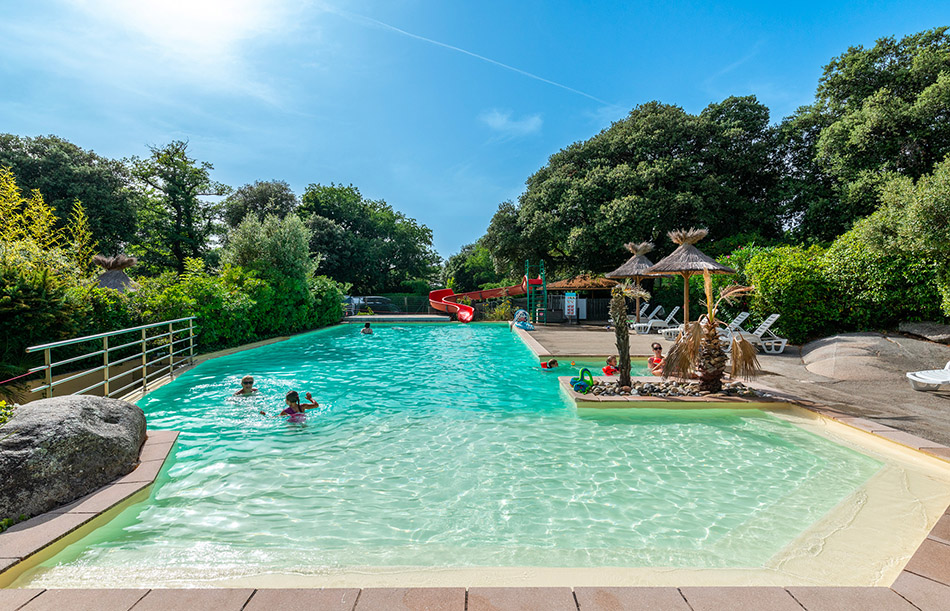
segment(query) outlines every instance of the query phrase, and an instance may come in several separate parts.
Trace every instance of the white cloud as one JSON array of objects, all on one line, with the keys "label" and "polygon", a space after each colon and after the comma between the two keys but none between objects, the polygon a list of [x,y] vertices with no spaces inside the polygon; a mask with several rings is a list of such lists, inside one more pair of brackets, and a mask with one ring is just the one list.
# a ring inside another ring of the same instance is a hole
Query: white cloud
[{"label": "white cloud", "polygon": [[531,134],[539,132],[544,122],[539,114],[528,115],[520,119],[512,119],[512,111],[503,111],[496,109],[483,112],[479,116],[479,120],[493,130],[507,137],[525,136]]}]

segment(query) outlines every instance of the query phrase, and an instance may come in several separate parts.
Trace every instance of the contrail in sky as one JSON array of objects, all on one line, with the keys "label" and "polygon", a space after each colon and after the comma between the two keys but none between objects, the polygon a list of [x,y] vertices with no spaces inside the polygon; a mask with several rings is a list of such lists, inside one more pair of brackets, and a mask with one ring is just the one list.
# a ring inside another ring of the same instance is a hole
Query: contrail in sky
[{"label": "contrail in sky", "polygon": [[511,71],[585,97],[607,106],[613,106],[610,103],[587,93],[503,63],[467,50],[409,32],[372,18],[355,14],[339,9],[334,8],[330,11],[352,20],[367,22],[408,37],[461,53]]}]

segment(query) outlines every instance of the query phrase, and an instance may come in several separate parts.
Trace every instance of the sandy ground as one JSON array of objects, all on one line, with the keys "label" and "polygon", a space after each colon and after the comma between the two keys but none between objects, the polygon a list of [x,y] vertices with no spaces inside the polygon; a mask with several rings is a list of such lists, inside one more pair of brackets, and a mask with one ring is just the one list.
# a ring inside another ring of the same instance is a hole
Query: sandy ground
[{"label": "sandy ground", "polygon": [[[911,390],[905,375],[909,371],[942,368],[950,358],[950,346],[908,337],[900,334],[857,333],[837,335],[800,346],[788,346],[782,355],[759,354],[763,374],[757,380],[782,391],[869,419],[945,445],[950,445],[950,391],[924,392]],[[539,327],[530,335],[554,355],[604,355],[617,353],[613,331],[607,331],[603,325],[584,325],[576,327],[558,326]],[[631,356],[648,356],[652,341],[663,343],[666,352],[671,343],[656,334],[639,336],[631,332]]]}]

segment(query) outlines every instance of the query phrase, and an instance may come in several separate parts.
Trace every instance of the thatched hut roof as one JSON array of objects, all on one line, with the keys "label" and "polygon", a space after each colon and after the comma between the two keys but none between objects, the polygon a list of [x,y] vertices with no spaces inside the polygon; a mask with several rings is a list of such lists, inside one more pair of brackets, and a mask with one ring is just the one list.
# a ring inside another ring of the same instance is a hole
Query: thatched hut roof
[{"label": "thatched hut roof", "polygon": [[116,290],[123,292],[138,288],[137,284],[123,271],[119,270],[109,270],[100,275],[98,279],[98,286],[102,288],[107,288]]},{"label": "thatched hut roof", "polygon": [[123,270],[135,265],[138,260],[134,257],[130,257],[121,254],[113,257],[106,257],[101,255],[97,255],[92,258],[93,263],[107,270],[98,277],[98,286],[102,288],[107,288],[117,290],[123,292],[130,290],[136,290],[138,286]]},{"label": "thatched hut roof", "polygon": [[637,244],[629,243],[624,246],[634,255],[622,265],[614,270],[604,275],[608,278],[633,278],[645,276],[644,270],[653,266],[653,262],[648,259],[645,254],[653,250],[653,244],[648,242]]},{"label": "thatched hut roof", "polygon": [[547,285],[547,291],[564,291],[587,290],[609,290],[618,283],[616,281],[601,277],[597,277],[587,274],[582,274],[571,278],[551,283]]},{"label": "thatched hut roof", "polygon": [[644,271],[643,275],[660,275],[701,273],[707,270],[714,273],[736,274],[735,270],[719,263],[699,250],[694,244],[707,235],[706,229],[690,229],[670,232],[671,239],[679,245],[675,251]]}]

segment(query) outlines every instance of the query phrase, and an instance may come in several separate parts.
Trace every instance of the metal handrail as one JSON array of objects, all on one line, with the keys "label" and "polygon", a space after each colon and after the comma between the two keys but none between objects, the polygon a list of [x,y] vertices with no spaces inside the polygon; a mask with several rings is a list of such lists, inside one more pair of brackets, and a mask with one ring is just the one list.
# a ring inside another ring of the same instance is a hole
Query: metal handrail
[{"label": "metal handrail", "polygon": [[[32,389],[32,392],[44,392],[45,397],[51,397],[56,387],[94,373],[103,372],[103,380],[72,394],[83,394],[100,387],[104,387],[102,394],[108,397],[140,384],[141,390],[147,392],[152,379],[157,373],[172,376],[176,370],[194,362],[194,334],[196,317],[185,317],[177,319],[29,347],[26,353],[44,351],[44,364],[30,369],[30,374],[43,371],[45,375],[45,384]],[[52,361],[51,351],[55,348],[101,339],[102,348],[55,362]],[[56,367],[102,355],[102,365],[53,381],[52,370]],[[110,382],[141,371],[141,378],[116,390],[110,390]],[[135,332],[141,333],[134,341],[114,346],[109,346],[109,338]],[[110,353],[115,350],[129,349],[135,346],[139,347],[138,353],[110,362]],[[141,365],[119,373],[113,376],[111,370],[118,366],[137,359],[141,359]],[[147,330],[167,326],[167,331],[149,337]],[[147,368],[162,363],[168,364],[150,373]],[[148,354],[163,352],[150,362]],[[185,322],[189,325],[175,328],[176,324]],[[188,353],[185,357],[176,360],[176,356]],[[175,350],[179,345],[187,342],[185,347]]]},{"label": "metal handrail", "polygon": [[68,340],[63,340],[56,342],[29,347],[25,350],[28,353],[55,348],[112,336],[129,332],[139,331],[180,322],[195,320],[196,316],[182,318],[129,328],[111,332],[107,332]]}]

